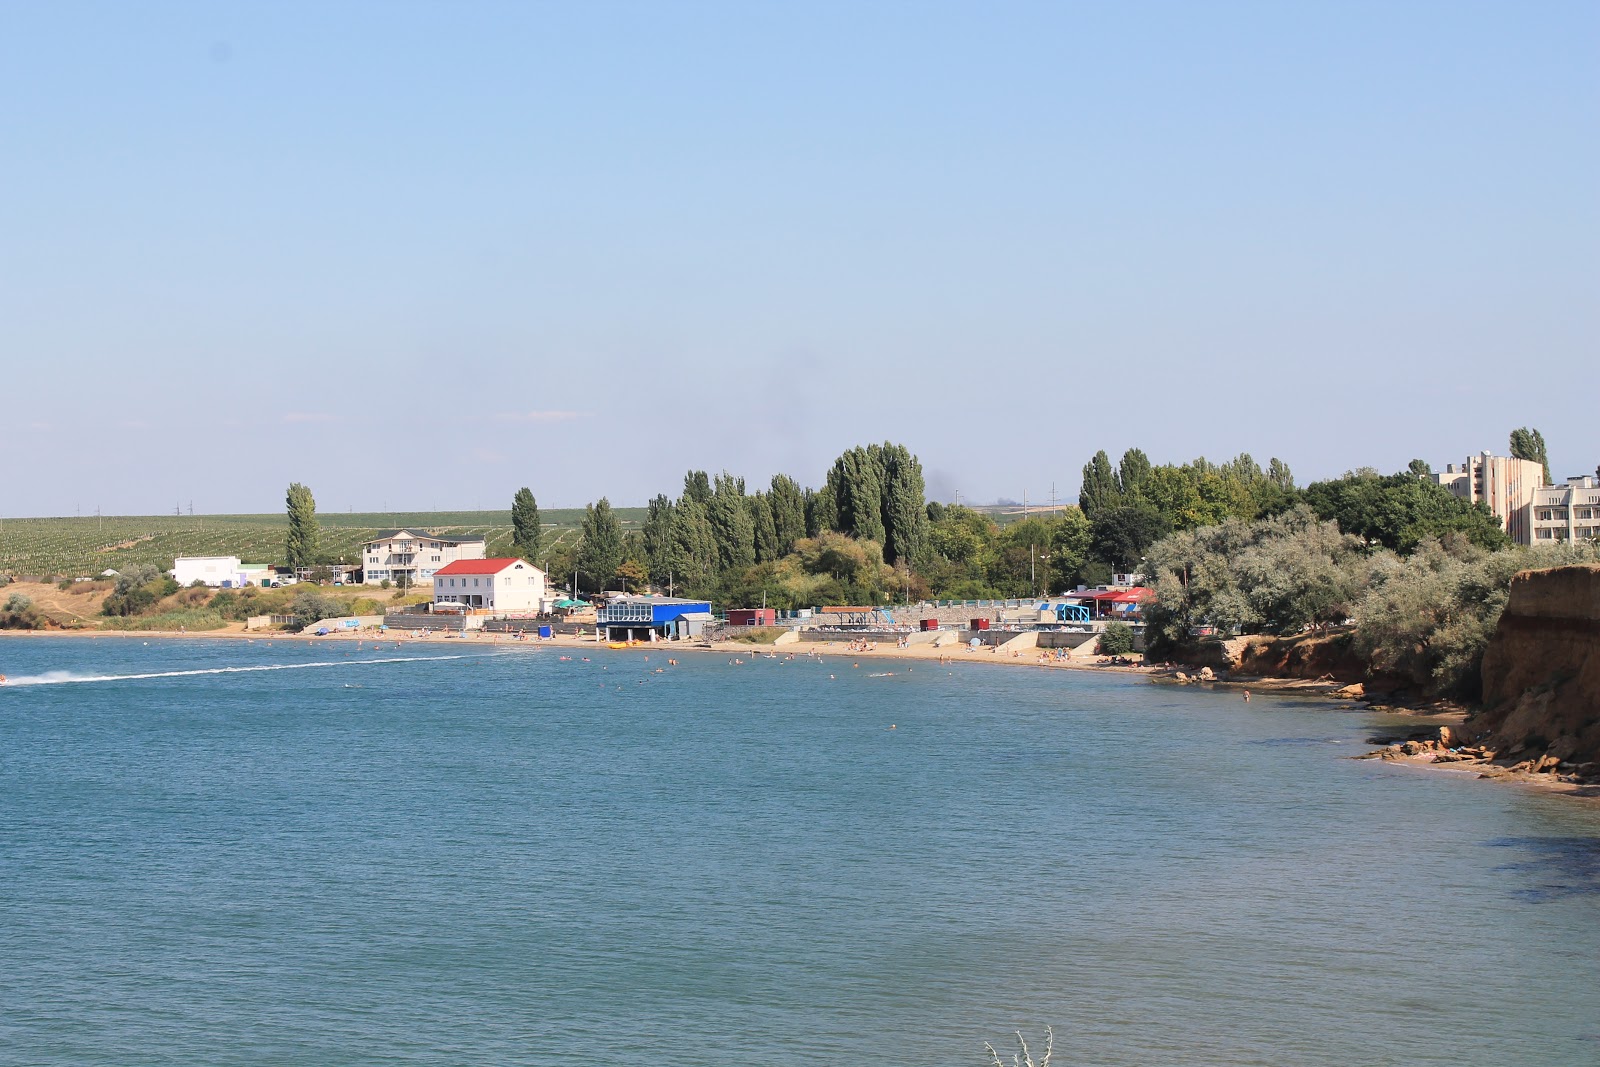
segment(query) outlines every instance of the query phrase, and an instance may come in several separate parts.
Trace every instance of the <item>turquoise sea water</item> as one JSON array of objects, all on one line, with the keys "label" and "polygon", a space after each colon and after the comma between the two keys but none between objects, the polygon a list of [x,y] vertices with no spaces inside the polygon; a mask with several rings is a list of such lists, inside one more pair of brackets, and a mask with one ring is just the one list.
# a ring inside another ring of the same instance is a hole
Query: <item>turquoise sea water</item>
[{"label": "turquoise sea water", "polygon": [[1377,720],[1368,712],[1154,685],[1137,678],[988,667],[790,662],[688,655],[662,675],[663,654],[504,652],[437,646],[375,652],[332,643],[27,639],[0,643],[0,909],[0,1064],[978,1064],[983,1041],[1055,1026],[1058,1065],[1600,1064],[1600,808],[1449,774],[1350,760]]}]

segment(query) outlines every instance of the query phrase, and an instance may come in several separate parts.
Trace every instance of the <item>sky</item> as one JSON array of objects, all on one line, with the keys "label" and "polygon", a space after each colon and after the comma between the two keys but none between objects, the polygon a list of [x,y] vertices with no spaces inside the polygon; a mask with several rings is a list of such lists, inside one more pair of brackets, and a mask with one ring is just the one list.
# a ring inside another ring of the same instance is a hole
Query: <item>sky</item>
[{"label": "sky", "polygon": [[836,454],[859,443],[897,440],[918,455],[937,499],[1075,499],[1082,465],[1096,451],[1142,447],[1155,462],[1281,456],[1303,483],[1365,465],[1392,472],[1418,456],[1440,468],[1486,448],[1502,454],[1513,427],[1540,428],[1559,478],[1600,464],[1600,5],[1592,3],[658,3],[51,3],[0,7],[0,405],[10,429],[0,450],[0,515],[276,512],[291,480],[311,486],[323,511],[501,508],[526,484],[544,507],[642,504],[695,468],[818,484]]}]

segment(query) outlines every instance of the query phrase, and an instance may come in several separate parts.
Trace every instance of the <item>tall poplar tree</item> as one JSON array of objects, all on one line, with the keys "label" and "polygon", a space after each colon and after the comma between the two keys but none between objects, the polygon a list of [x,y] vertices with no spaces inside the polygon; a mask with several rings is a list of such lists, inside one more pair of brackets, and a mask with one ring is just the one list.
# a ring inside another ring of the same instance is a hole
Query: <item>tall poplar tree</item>
[{"label": "tall poplar tree", "polygon": [[310,489],[297,482],[289,486],[286,497],[288,525],[285,550],[286,563],[291,567],[311,566],[315,561],[319,537],[319,529],[314,498]]},{"label": "tall poplar tree", "polygon": [[577,558],[577,565],[580,578],[591,590],[602,591],[613,577],[624,558],[624,545],[620,525],[607,498],[602,497],[598,502],[587,506],[582,526],[582,538]]},{"label": "tall poplar tree", "polygon": [[885,443],[882,450],[885,473],[882,512],[885,531],[885,561],[893,565],[901,563],[912,564],[923,559],[928,547],[928,519],[925,496],[925,484],[920,462],[904,445]]},{"label": "tall poplar tree", "polygon": [[1108,455],[1104,450],[1099,450],[1083,468],[1079,502],[1080,510],[1091,519],[1100,511],[1119,505],[1121,501],[1116,479]]},{"label": "tall poplar tree", "polygon": [[642,534],[645,557],[652,578],[658,582],[667,582],[671,567],[670,554],[674,505],[665,494],[659,494],[649,502],[647,516],[642,529]]},{"label": "tall poplar tree", "polygon": [[518,490],[514,496],[511,512],[513,550],[521,557],[538,565],[542,534],[540,514],[536,501],[529,488],[523,487]]},{"label": "tall poplar tree", "polygon": [[719,572],[729,570],[742,571],[756,563],[755,530],[750,511],[745,501],[743,481],[723,471],[715,480],[711,501],[706,510],[716,543]]},{"label": "tall poplar tree", "polygon": [[768,497],[774,522],[779,558],[793,552],[795,542],[807,536],[806,498],[798,483],[788,475],[778,474],[773,476]]}]

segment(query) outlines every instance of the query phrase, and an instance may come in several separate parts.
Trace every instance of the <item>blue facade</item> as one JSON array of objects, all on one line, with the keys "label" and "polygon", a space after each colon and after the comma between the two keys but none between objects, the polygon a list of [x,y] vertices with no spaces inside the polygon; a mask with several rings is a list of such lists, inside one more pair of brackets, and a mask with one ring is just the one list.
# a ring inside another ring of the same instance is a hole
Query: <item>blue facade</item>
[{"label": "blue facade", "polygon": [[675,602],[673,603],[652,605],[652,624],[659,625],[671,622],[682,615],[697,612],[710,612],[710,602]]}]

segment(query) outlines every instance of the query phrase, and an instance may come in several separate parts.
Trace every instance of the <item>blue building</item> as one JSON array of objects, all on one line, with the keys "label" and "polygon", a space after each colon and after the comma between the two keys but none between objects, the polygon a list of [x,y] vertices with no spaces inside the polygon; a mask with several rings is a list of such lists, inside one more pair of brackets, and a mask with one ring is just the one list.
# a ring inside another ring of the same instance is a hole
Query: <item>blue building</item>
[{"label": "blue building", "polygon": [[709,602],[679,598],[640,596],[615,598],[597,612],[597,629],[601,638],[612,641],[678,639],[698,636],[707,621],[712,619]]}]

